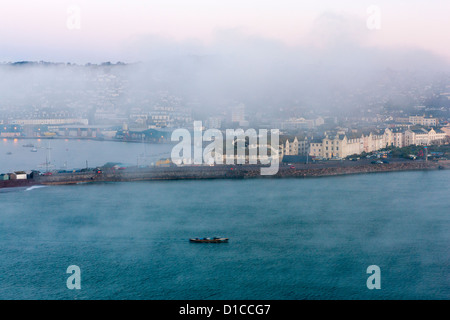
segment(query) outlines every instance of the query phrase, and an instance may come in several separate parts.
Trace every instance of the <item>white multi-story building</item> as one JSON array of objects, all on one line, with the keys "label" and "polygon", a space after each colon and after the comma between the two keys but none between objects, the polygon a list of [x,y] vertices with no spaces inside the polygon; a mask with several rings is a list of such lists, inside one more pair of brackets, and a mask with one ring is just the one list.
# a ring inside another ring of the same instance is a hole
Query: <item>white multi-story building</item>
[{"label": "white multi-story building", "polygon": [[445,140],[446,136],[445,132],[439,129],[432,129],[434,128],[428,130],[424,128],[418,129],[409,129],[405,131],[405,145],[430,145],[430,144]]}]

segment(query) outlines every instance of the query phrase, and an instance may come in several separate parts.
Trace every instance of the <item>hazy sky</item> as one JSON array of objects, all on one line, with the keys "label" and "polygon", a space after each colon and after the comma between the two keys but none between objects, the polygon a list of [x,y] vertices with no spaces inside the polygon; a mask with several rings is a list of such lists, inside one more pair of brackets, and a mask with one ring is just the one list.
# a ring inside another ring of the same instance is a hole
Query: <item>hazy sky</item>
[{"label": "hazy sky", "polygon": [[[204,46],[217,41],[217,35],[229,30],[281,42],[288,46],[321,46],[323,38],[328,39],[335,37],[339,41],[348,37],[356,38],[360,45],[382,47],[413,47],[428,50],[450,61],[450,0],[370,0],[328,0],[310,1],[288,0],[99,0],[2,0],[0,4],[0,61],[37,60],[70,62],[130,61],[141,58],[136,52],[144,39],[155,38],[173,43],[195,43]],[[370,30],[367,25],[368,19],[374,18],[376,13],[369,8],[379,9],[379,29]],[[320,21],[329,15],[333,16],[338,26],[328,23],[324,26]]]}]

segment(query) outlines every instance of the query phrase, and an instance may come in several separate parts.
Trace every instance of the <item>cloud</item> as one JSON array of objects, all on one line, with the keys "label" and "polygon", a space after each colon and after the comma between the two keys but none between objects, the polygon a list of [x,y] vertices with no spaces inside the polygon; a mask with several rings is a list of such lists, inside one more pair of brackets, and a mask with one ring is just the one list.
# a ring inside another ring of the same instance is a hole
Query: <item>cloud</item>
[{"label": "cloud", "polygon": [[307,45],[324,49],[338,48],[343,46],[347,47],[360,46],[365,44],[373,33],[368,30],[365,20],[355,16],[346,14],[340,14],[333,12],[326,12],[317,17],[313,23],[311,29],[305,38]]},{"label": "cloud", "polygon": [[[159,90],[166,90],[189,101],[198,101],[203,112],[236,102],[242,102],[251,108],[266,108],[274,110],[282,106],[296,104],[312,109],[351,109],[358,108],[367,103],[367,97],[389,95],[378,90],[380,81],[386,81],[386,75],[398,74],[392,80],[403,86],[423,85],[437,74],[449,70],[447,63],[431,53],[417,48],[369,46],[371,33],[366,27],[365,21],[349,15],[327,12],[318,17],[301,45],[288,45],[278,40],[253,34],[242,28],[217,29],[210,41],[202,42],[194,39],[176,40],[151,34],[134,37],[123,44],[120,60],[127,62],[143,62],[129,67],[122,74],[129,82],[131,90],[125,92],[126,99],[137,101],[136,96]],[[7,93],[14,89],[4,80],[2,89]],[[80,81],[72,81],[79,89],[86,80],[79,74]],[[363,95],[363,100],[350,99],[358,94]],[[53,79],[47,74],[41,74],[44,79]]]}]

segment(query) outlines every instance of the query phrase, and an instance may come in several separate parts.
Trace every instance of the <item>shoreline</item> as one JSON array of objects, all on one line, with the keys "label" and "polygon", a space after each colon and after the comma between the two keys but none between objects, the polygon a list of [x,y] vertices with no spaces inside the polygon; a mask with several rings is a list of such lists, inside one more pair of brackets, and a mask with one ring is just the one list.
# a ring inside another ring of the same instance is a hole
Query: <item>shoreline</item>
[{"label": "shoreline", "polygon": [[67,140],[82,140],[84,141],[89,140],[103,142],[114,142],[135,143],[158,144],[174,144],[178,142],[167,141],[159,142],[148,141],[136,140],[124,140],[109,138],[82,137],[78,137],[69,136],[65,137],[57,136],[59,137],[50,136],[48,137],[1,137],[2,139],[11,140]]},{"label": "shoreline", "polygon": [[360,164],[342,163],[297,164],[291,166],[281,165],[277,174],[268,176],[260,176],[261,165],[229,165],[207,166],[159,167],[147,167],[143,168],[131,167],[121,170],[117,170],[110,168],[101,168],[101,172],[95,171],[63,173],[55,173],[51,175],[36,175],[25,180],[0,180],[0,188],[5,188],[41,185],[63,185],[105,182],[159,181],[168,180],[241,179],[273,179],[296,178],[311,178],[373,173],[385,172],[414,171],[443,170],[450,169],[450,160],[432,161],[408,161],[399,161],[383,164],[372,164],[366,161]]}]

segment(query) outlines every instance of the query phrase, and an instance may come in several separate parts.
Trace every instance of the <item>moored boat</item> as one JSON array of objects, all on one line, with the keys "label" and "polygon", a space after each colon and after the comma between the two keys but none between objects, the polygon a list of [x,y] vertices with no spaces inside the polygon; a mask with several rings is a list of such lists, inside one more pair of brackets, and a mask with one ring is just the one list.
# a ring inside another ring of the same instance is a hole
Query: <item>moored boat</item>
[{"label": "moored boat", "polygon": [[228,238],[224,238],[215,237],[211,238],[192,238],[191,237],[190,242],[203,243],[221,243],[228,242],[229,239]]}]

